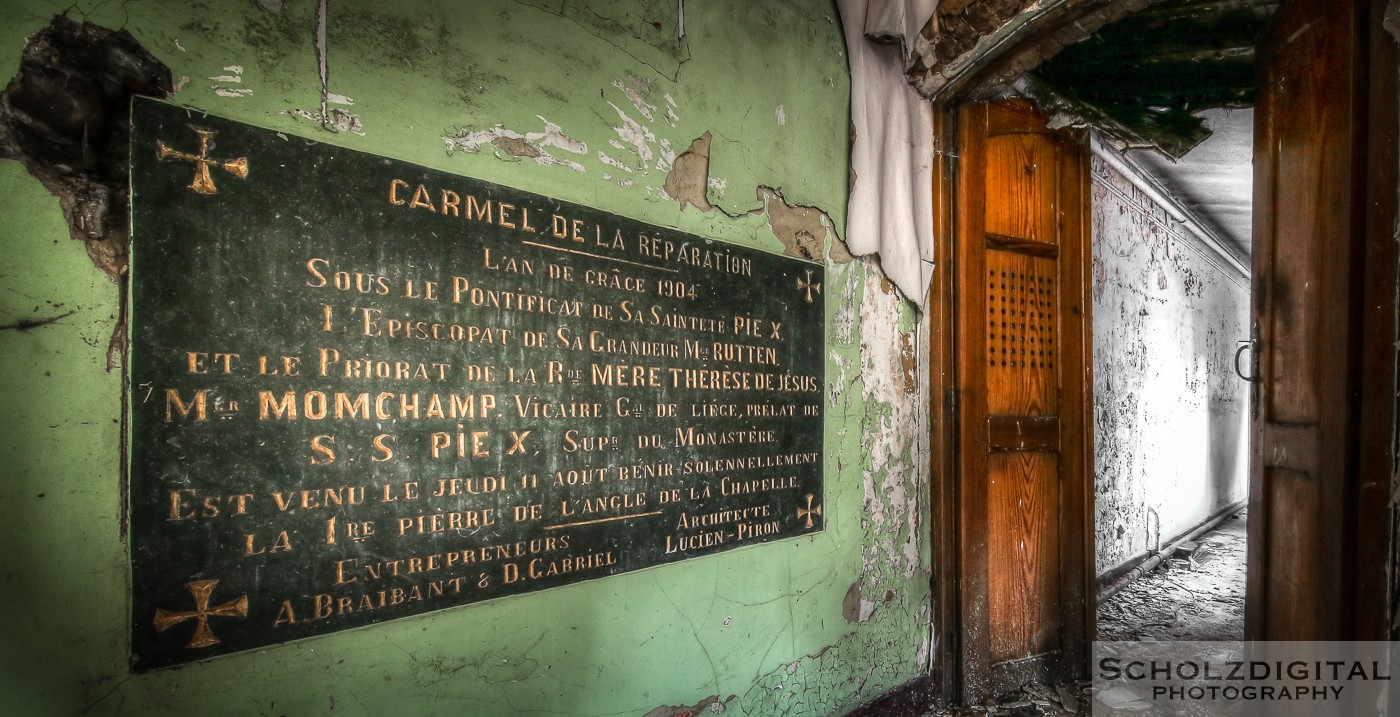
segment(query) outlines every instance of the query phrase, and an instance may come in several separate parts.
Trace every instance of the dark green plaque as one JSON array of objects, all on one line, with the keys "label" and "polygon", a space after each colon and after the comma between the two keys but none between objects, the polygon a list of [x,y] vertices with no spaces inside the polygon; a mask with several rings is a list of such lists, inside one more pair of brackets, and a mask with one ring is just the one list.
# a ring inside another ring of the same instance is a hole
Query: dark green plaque
[{"label": "dark green plaque", "polygon": [[130,497],[134,666],[139,669],[165,666],[502,596],[547,588],[821,530],[824,360],[823,266],[717,242],[542,196],[258,128],[145,99],[133,106],[132,197]]}]

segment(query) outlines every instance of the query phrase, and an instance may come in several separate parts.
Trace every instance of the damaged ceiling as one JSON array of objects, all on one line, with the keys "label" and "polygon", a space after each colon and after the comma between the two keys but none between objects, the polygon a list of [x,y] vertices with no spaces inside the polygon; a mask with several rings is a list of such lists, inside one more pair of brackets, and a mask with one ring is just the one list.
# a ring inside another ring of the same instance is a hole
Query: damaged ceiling
[{"label": "damaged ceiling", "polygon": [[1255,82],[1255,49],[1279,3],[1275,0],[1164,0],[1107,26],[1083,41],[1064,48],[1059,54],[1033,70],[1029,88],[1035,96],[1053,95],[1076,109],[1098,129],[1127,146],[1156,148],[1176,160],[1209,136],[1210,131],[1200,113],[1208,109],[1249,107],[1253,105]]},{"label": "damaged ceiling", "polygon": [[1253,120],[1256,68],[1255,52],[1278,5],[1277,0],[1163,0],[1099,30],[1086,40],[1070,46],[1031,72],[1020,86],[1057,111],[1080,119],[1117,143],[1200,219],[1200,224],[1223,242],[1248,257],[1251,247]]},{"label": "damaged ceiling", "polygon": [[1198,225],[1243,255],[1250,253],[1252,203],[1252,117],[1256,80],[1256,51],[1280,2],[1272,0],[942,0],[913,49],[906,76],[910,83],[935,103],[1013,95],[1031,96],[1053,119],[1053,124],[1091,127],[1119,150],[1124,150],[1200,219]]},{"label": "damaged ceiling", "polygon": [[1199,113],[1211,135],[1175,162],[1152,149],[1129,150],[1129,156],[1156,178],[1226,244],[1232,245],[1243,256],[1250,255],[1252,223],[1252,162],[1254,113],[1252,109],[1211,109]]},{"label": "damaged ceiling", "polygon": [[1051,116],[1053,125],[1091,127],[1118,149],[1126,151],[1203,220],[1199,223],[1223,242],[1248,254],[1250,246],[1252,119],[1256,78],[1256,49],[1278,7],[1280,0],[940,0],[923,30],[910,42],[905,78],[921,95],[939,105],[1009,96],[1030,96]]}]

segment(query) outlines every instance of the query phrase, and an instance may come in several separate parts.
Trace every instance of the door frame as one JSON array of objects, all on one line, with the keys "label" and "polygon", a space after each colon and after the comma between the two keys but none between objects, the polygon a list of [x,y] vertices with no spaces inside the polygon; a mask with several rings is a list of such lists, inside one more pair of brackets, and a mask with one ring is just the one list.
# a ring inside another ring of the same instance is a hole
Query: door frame
[{"label": "door frame", "polygon": [[[1397,218],[1400,214],[1400,119],[1397,115],[1397,74],[1400,70],[1396,41],[1382,26],[1387,0],[1364,0],[1369,6],[1370,66],[1397,69],[1371,73],[1368,129],[1371,150],[1364,156],[1368,207],[1363,234],[1352,238],[1361,244],[1366,268],[1357,290],[1363,295],[1362,341],[1354,348],[1360,364],[1359,444],[1374,448],[1360,454],[1350,503],[1357,523],[1333,528],[1357,545],[1358,582],[1350,592],[1354,608],[1369,602],[1357,624],[1363,637],[1380,640],[1400,638],[1400,632],[1390,627],[1400,604],[1400,548],[1391,496],[1395,488],[1400,384],[1396,344],[1400,337],[1397,291],[1400,287],[1400,253],[1397,249]],[[970,82],[934,100],[933,243],[934,270],[926,303],[929,323],[930,449],[931,629],[934,644],[929,689],[933,704],[956,705],[962,688],[958,523],[960,468],[956,361],[958,260],[956,253],[957,107],[979,90]],[[973,73],[981,79],[1008,73],[1015,57],[1049,39],[1063,22],[1026,27],[1001,43],[1006,52],[984,59]],[[1088,473],[1086,555],[1093,561],[1093,465]],[[1085,605],[1092,621],[1097,607],[1091,591]],[[1088,17],[1088,10],[1063,20],[1068,24]],[[1388,600],[1363,599],[1367,596],[1388,595]],[[1091,425],[1093,411],[1084,411]]]},{"label": "door frame", "polygon": [[[959,287],[964,264],[958,250],[959,217],[968,208],[958,195],[960,147],[959,106],[935,107],[933,195],[935,237],[934,268],[928,300],[930,348],[929,356],[931,417],[931,491],[933,632],[935,651],[930,687],[935,704],[954,704],[971,696],[980,699],[987,695],[967,693],[968,650],[979,646],[964,644],[962,565],[962,471],[966,468],[960,448],[962,438],[958,338]],[[1080,188],[1070,194],[1076,199],[1081,248],[1077,262],[1063,273],[1059,287],[1063,306],[1079,304],[1083,323],[1074,361],[1063,361],[1077,367],[1064,376],[1077,375],[1083,400],[1080,406],[1063,412],[1061,436],[1080,436],[1080,444],[1065,452],[1079,467],[1079,485],[1069,491],[1080,498],[1063,506],[1061,536],[1082,536],[1082,542],[1060,552],[1080,555],[1082,582],[1061,590],[1084,603],[1081,611],[1068,604],[1061,606],[1060,624],[1076,626],[1071,632],[1092,638],[1096,628],[1093,513],[1094,463],[1093,454],[1091,286],[1092,239],[1089,218],[1088,166],[1090,151],[1087,135],[1072,140],[1081,147]],[[1088,648],[1077,644],[1063,651],[1063,657],[1088,669]],[[1072,348],[1065,344],[1061,355]],[[979,197],[972,206],[982,206]],[[1072,317],[1064,310],[1064,321]]]}]

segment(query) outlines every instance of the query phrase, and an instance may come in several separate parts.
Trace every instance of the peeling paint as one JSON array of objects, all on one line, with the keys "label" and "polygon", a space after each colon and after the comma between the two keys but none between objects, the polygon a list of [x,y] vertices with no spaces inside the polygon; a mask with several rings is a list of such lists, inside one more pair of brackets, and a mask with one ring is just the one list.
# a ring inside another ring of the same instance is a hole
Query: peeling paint
[{"label": "peeling paint", "polygon": [[283,114],[310,121],[321,125],[323,129],[338,132],[346,132],[361,135],[365,134],[364,130],[358,115],[347,112],[338,108],[330,108],[328,118],[317,113],[302,109],[284,110]]},{"label": "peeling paint", "polygon": [[710,158],[709,154],[712,138],[711,133],[707,131],[693,141],[686,150],[676,157],[664,183],[664,190],[668,196],[678,202],[682,211],[688,206],[693,206],[702,211],[707,212],[714,209],[707,197]]},{"label": "peeling paint", "polygon": [[680,118],[676,113],[677,106],[675,98],[671,94],[666,94],[664,98],[667,104],[665,116],[666,121],[673,127],[675,127]]},{"label": "peeling paint", "polygon": [[655,156],[651,146],[656,140],[656,135],[648,128],[635,121],[612,102],[608,102],[623,123],[613,128],[619,139],[612,145],[618,149],[628,148],[637,158],[637,166],[641,169],[648,169]]},{"label": "peeling paint", "polygon": [[[65,455],[37,455],[11,482],[63,497],[63,507],[94,518],[83,531],[63,531],[55,513],[33,513],[33,502],[0,501],[0,530],[12,545],[31,539],[55,559],[13,565],[17,581],[63,588],[75,601],[67,610],[44,609],[24,590],[0,596],[14,644],[24,647],[25,714],[127,711],[165,715],[217,711],[236,695],[257,694],[243,711],[300,714],[327,710],[372,713],[466,703],[482,714],[642,715],[664,703],[660,714],[721,713],[815,717],[840,714],[920,674],[929,656],[926,528],[914,514],[927,490],[925,432],[907,389],[908,347],[924,344],[908,304],[884,290],[880,269],[871,262],[837,261],[846,209],[846,82],[838,28],[797,4],[732,1],[690,4],[686,20],[697,47],[676,43],[678,1],[484,0],[463,6],[415,0],[372,6],[328,1],[325,40],[319,42],[313,17],[320,2],[189,4],[149,0],[104,6],[108,19],[131,7],[133,33],[156,41],[198,85],[181,100],[268,127],[292,141],[334,129],[328,141],[533,191],[723,242],[782,251],[778,234],[805,228],[827,270],[819,300],[826,308],[825,531],[734,553],[286,645],[180,670],[130,676],[121,636],[125,554],[117,531],[116,446],[119,373],[89,391],[58,391],[72,376],[45,378],[28,364],[87,368],[94,364],[90,343],[110,330],[115,293],[43,328],[0,332],[18,357],[5,388],[35,415],[5,419],[4,450],[22,453],[37,437],[102,448]],[[0,201],[21,224],[9,239],[30,253],[17,273],[46,277],[56,211],[33,200],[33,180],[11,166]],[[254,87],[257,93],[237,101],[219,99],[207,89],[230,57],[248,71],[226,87]],[[695,178],[695,192],[710,208],[692,212],[661,185],[674,172]],[[13,311],[24,299],[2,291],[6,321],[50,319],[73,307]],[[28,21],[5,18],[0,24],[18,38],[34,32]],[[94,293],[70,274],[54,274],[66,291]],[[702,156],[684,154],[706,129],[714,140]],[[842,619],[843,597],[853,585],[855,623]],[[81,557],[91,571],[53,569]],[[647,118],[623,87],[654,108]],[[266,677],[292,670],[301,676],[290,683]],[[774,126],[777,104],[795,121]],[[317,50],[327,50],[324,89]],[[40,0],[18,0],[30,16]],[[352,693],[352,682],[379,686]],[[189,54],[171,48],[177,35]]]},{"label": "peeling paint", "polygon": [[542,117],[537,117],[544,126],[543,131],[522,134],[499,125],[490,129],[474,131],[464,128],[442,137],[449,152],[457,151],[473,153],[480,151],[484,145],[489,144],[498,149],[497,156],[503,158],[502,153],[509,157],[531,159],[541,166],[563,166],[579,173],[585,173],[585,167],[577,161],[559,157],[548,150],[555,149],[579,155],[587,154],[587,144],[566,135],[559,126]]},{"label": "peeling paint", "polygon": [[787,121],[785,107],[782,105],[778,105],[775,111],[776,119],[779,126],[785,127]]},{"label": "peeling paint", "polygon": [[[622,80],[614,80],[612,86],[616,88],[626,96],[640,114],[648,121],[654,121],[654,113],[657,108],[651,104],[640,94],[636,88],[624,84]],[[628,77],[633,84],[642,85],[641,81],[634,77]]]},{"label": "peeling paint", "polygon": [[231,84],[242,84],[243,67],[238,65],[231,65],[223,68],[227,74],[208,77],[216,83],[210,86],[215,95],[228,98],[240,98],[253,94],[253,89],[244,87],[227,87]]},{"label": "peeling paint", "polygon": [[600,149],[597,154],[599,161],[606,165],[629,173],[633,171],[632,168],[613,158]]},{"label": "peeling paint", "polygon": [[647,712],[643,717],[696,717],[704,712],[712,714],[724,714],[726,710],[726,702],[733,699],[733,696],[722,700],[715,694],[689,706],[660,706]]},{"label": "peeling paint", "polygon": [[1249,290],[1203,244],[1186,233],[1148,195],[1095,156],[1092,167],[1093,284],[1096,568],[1100,574],[1147,552],[1245,495],[1247,470],[1245,384],[1233,374],[1232,361],[1236,340],[1247,337]]},{"label": "peeling paint", "polygon": [[789,204],[779,189],[760,186],[757,191],[757,197],[768,217],[773,234],[784,246],[787,254],[812,261],[824,261],[827,234],[829,230],[832,236],[830,260],[839,264],[849,263],[853,258],[837,234],[828,215],[819,208]]},{"label": "peeling paint", "polygon": [[[338,108],[330,108],[330,104],[354,105],[353,98],[330,92],[330,76],[328,39],[329,13],[328,0],[317,0],[312,37],[317,59],[317,75],[319,82],[319,110],[309,110],[300,108],[282,111],[281,114],[318,123],[325,131],[366,135],[359,115]],[[280,12],[280,7],[276,10],[271,12]]]}]

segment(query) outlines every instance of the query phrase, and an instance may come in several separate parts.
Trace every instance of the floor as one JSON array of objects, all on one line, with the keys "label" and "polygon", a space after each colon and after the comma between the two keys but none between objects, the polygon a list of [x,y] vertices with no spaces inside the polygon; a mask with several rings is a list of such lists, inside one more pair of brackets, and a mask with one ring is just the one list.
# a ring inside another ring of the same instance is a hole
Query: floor
[{"label": "floor", "polygon": [[[1243,510],[1196,540],[1192,555],[1168,558],[1156,570],[1133,581],[1098,607],[1099,640],[1108,641],[1154,640],[1233,641],[1243,640],[1246,557],[1246,514]],[[1030,684],[980,706],[949,708],[925,713],[920,717],[1066,717],[1090,714],[1091,690],[1086,682],[1056,686]]]},{"label": "floor", "polygon": [[1201,550],[1192,558],[1169,559],[1156,570],[1135,581],[1100,605],[1098,612],[1099,640],[1151,640],[1226,641],[1243,639],[1246,565],[1246,513],[1242,511],[1197,540]]}]

